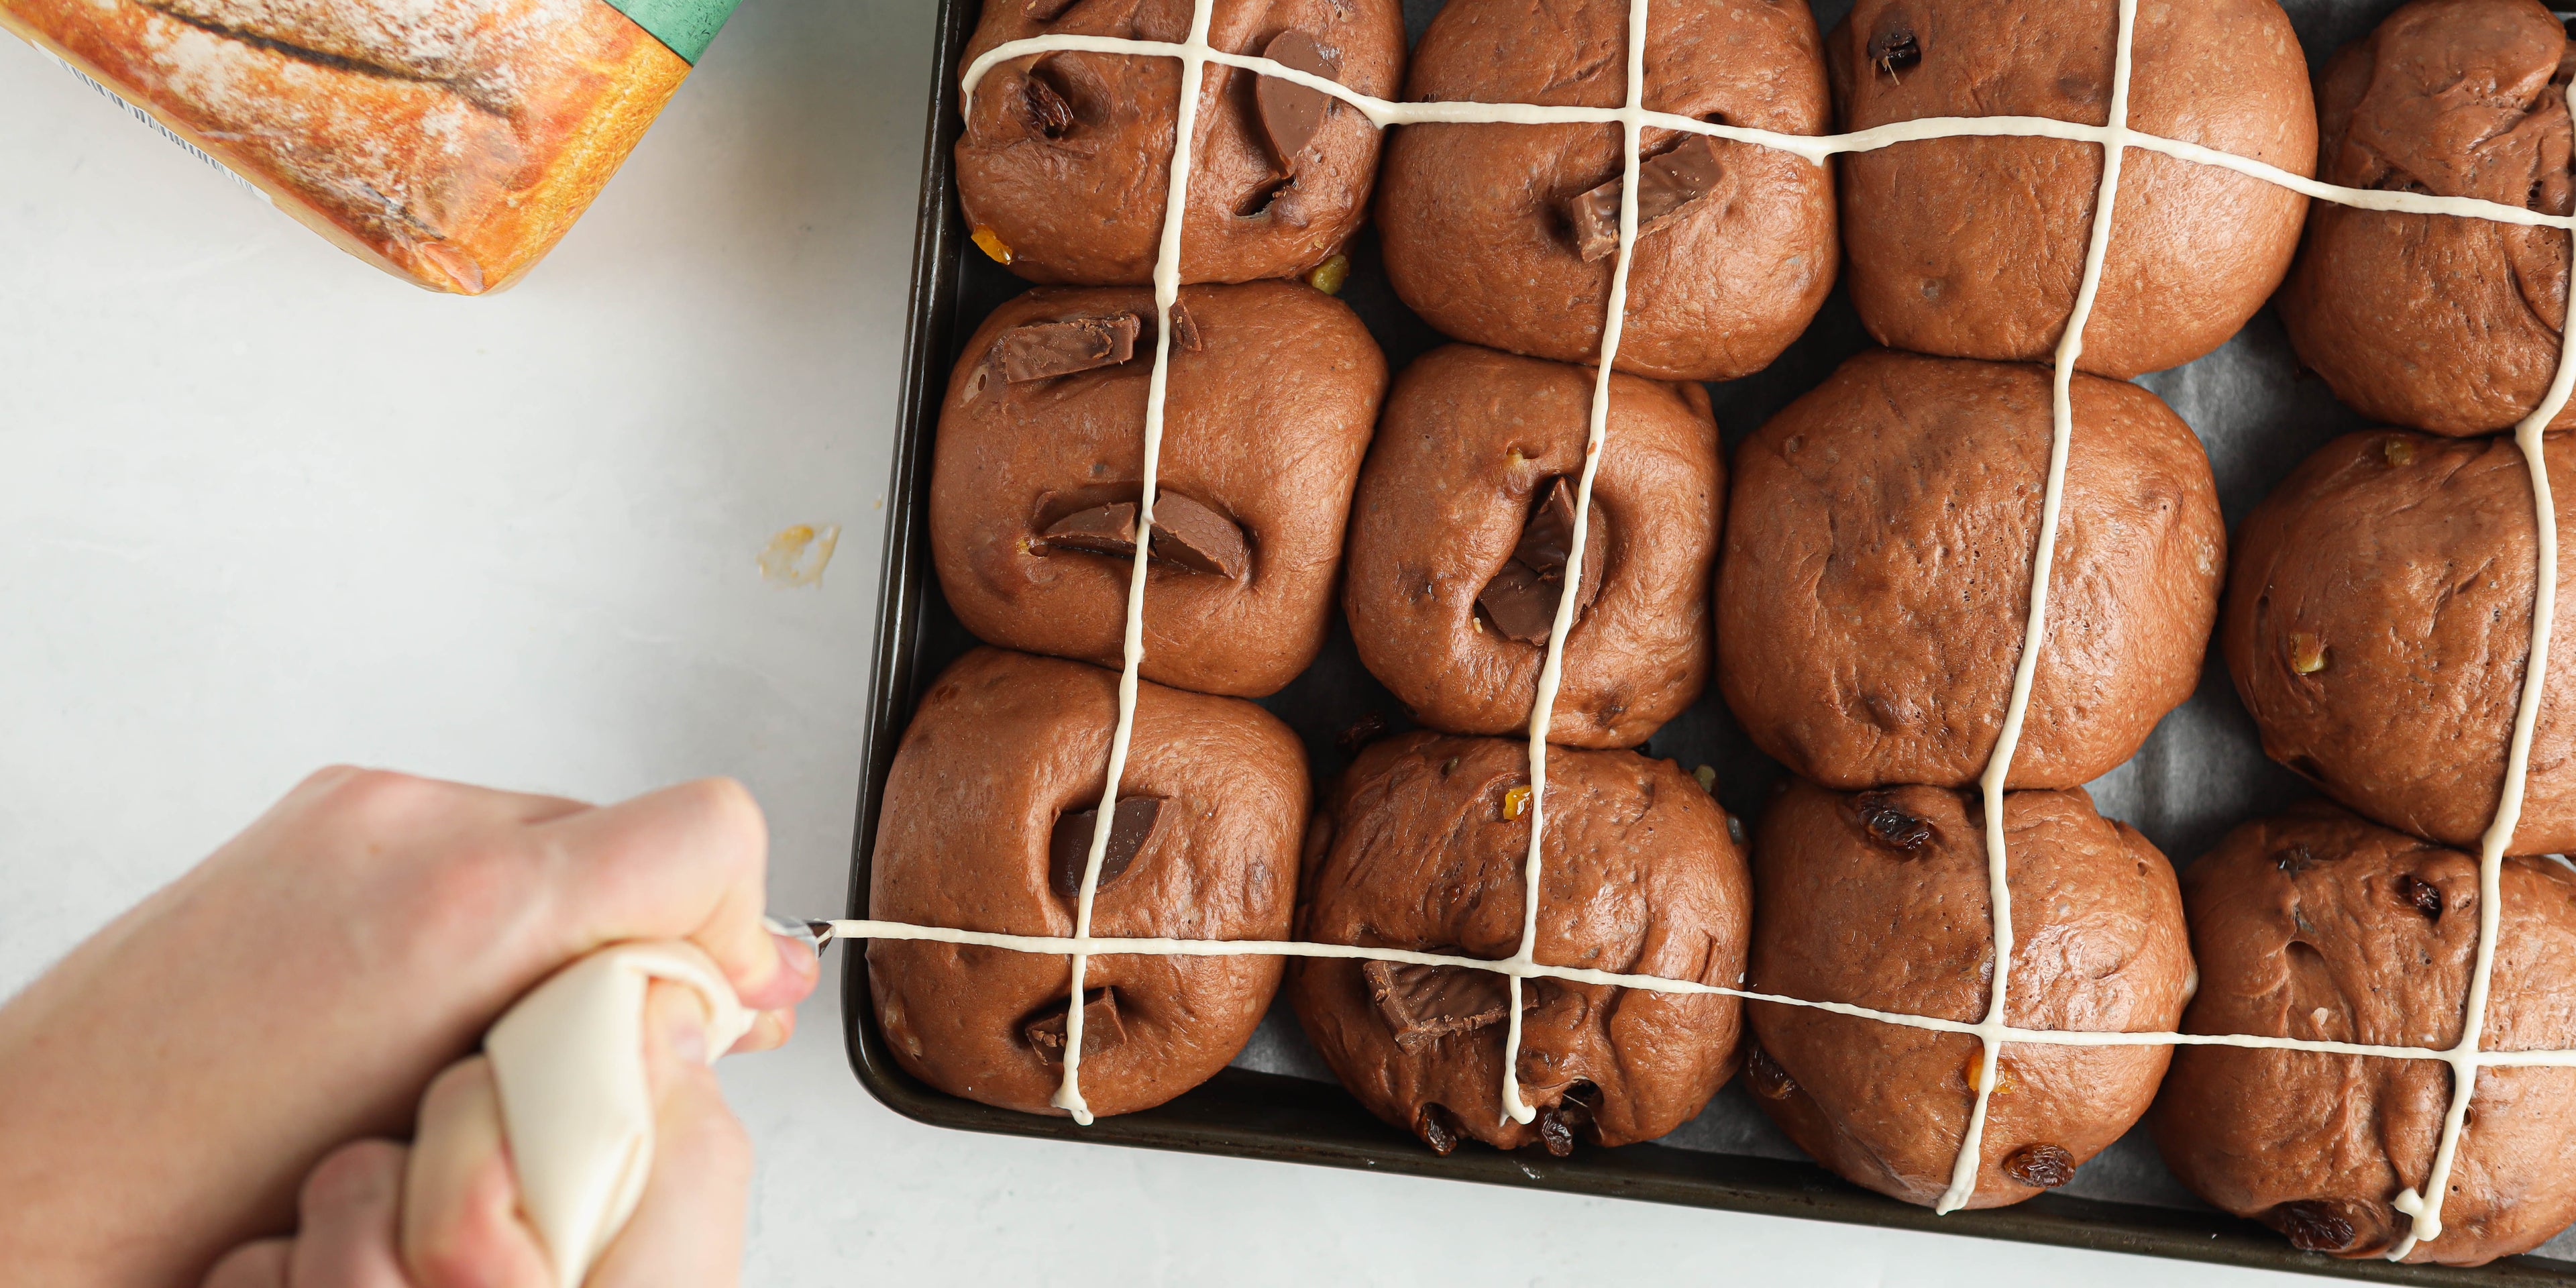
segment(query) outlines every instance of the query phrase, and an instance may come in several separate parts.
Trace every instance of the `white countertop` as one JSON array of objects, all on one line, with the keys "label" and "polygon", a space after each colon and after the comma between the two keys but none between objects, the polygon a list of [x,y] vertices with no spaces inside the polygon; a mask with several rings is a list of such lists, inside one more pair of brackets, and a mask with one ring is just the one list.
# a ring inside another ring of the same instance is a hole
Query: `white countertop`
[{"label": "white countertop", "polygon": [[[34,50],[0,40],[0,598],[0,994],[12,992],[90,930],[196,860],[312,767],[345,759],[500,785],[608,799],[701,773],[741,777],[766,805],[774,835],[772,909],[830,916],[844,900],[917,190],[932,6],[921,0],[749,0],[625,170],[550,259],[514,292],[477,301],[429,295],[347,258],[120,113]],[[873,1102],[849,1073],[839,1041],[836,968],[787,1051],[727,1062],[724,1079],[759,1145],[748,1284],[1185,1282],[1596,1283],[1645,1278],[1755,1285],[2293,1283],[2310,1281],[2131,1258],[1291,1166],[967,1135],[913,1125]],[[838,551],[818,589],[764,583],[754,559],[775,531],[797,523],[843,525]]]}]

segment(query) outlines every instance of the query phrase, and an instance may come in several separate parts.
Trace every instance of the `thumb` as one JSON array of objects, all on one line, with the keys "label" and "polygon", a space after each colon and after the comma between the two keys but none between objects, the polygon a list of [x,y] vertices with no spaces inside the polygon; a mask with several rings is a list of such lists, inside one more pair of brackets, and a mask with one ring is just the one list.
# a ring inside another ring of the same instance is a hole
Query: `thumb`
[{"label": "thumb", "polygon": [[630,1222],[604,1253],[587,1282],[599,1287],[676,1283],[727,1285],[738,1283],[752,1158],[747,1134],[728,1109],[709,1059],[708,1019],[694,989],[657,980],[647,993],[644,1057],[656,1104],[656,1145],[646,1189]]}]

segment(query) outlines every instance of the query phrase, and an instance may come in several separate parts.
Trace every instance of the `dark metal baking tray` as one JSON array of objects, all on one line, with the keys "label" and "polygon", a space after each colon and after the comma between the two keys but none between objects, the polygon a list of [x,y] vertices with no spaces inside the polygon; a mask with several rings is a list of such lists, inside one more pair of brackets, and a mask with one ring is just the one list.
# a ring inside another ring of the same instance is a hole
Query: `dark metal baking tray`
[{"label": "dark metal baking tray", "polygon": [[[1444,1158],[1375,1119],[1331,1081],[1239,1066],[1315,1066],[1282,1007],[1253,1043],[1264,1050],[1163,1107],[1090,1125],[992,1108],[927,1088],[890,1060],[868,999],[865,954],[855,944],[843,953],[843,1029],[852,1069],[871,1095],[908,1118],[950,1128],[1343,1167],[2408,1284],[2482,1286],[2569,1282],[2576,1262],[2526,1255],[2474,1269],[2339,1260],[2293,1250],[2272,1230],[2190,1203],[2136,1131],[2084,1170],[2121,1167],[2130,1178],[2095,1190],[2164,1190],[2155,1203],[2055,1192],[2012,1207],[1942,1216],[1849,1185],[1790,1151],[1732,1086],[1704,1118],[1665,1142],[1580,1150],[1567,1160],[1469,1145]],[[947,377],[962,343],[990,310],[1027,286],[973,249],[959,216],[950,170],[960,122],[955,74],[982,0],[942,0],[934,50],[927,137],[849,908],[864,918],[881,795],[893,756],[922,692],[943,667],[976,644],[947,608],[929,561],[927,522],[932,444]],[[2306,794],[2296,779],[2265,762],[2213,656],[2194,701],[2166,721],[2137,759],[2093,786],[2106,811],[2137,825],[2181,864],[2206,849],[2228,825]],[[2173,404],[2210,444],[2229,525],[2317,443],[2360,422],[2296,368],[2268,308],[2217,356],[2141,380]],[[1301,734],[1320,784],[1345,764],[1333,736],[1369,712],[1402,726],[1399,705],[1365,672],[1339,623],[1321,659],[1268,706]],[[1710,390],[1729,446],[1869,341],[1839,289],[1807,332],[1770,370]],[[1751,815],[1780,771],[1736,730],[1713,690],[1654,738],[1649,753],[1716,766],[1728,808]],[[1395,300],[1364,232],[1342,297],[1374,331],[1395,370],[1444,339]],[[2367,30],[2398,0],[2288,0],[2312,61]],[[1414,36],[1441,0],[1407,0]],[[1821,0],[1816,16],[1829,29],[1850,0]]]}]

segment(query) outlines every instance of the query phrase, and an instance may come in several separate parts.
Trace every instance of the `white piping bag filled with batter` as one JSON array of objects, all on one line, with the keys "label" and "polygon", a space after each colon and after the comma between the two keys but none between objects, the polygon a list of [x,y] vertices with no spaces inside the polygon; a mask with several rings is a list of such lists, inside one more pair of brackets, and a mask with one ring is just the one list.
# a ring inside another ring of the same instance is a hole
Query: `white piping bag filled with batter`
[{"label": "white piping bag filled with batter", "polygon": [[654,1153],[655,1110],[644,1059],[644,1009],[648,985],[660,978],[695,989],[707,1013],[707,1057],[712,1063],[748,1030],[753,1020],[713,962],[700,949],[679,941],[618,944],[583,958],[550,977],[506,1012],[485,1037],[522,1204],[562,1288],[576,1288],[640,1202]]}]

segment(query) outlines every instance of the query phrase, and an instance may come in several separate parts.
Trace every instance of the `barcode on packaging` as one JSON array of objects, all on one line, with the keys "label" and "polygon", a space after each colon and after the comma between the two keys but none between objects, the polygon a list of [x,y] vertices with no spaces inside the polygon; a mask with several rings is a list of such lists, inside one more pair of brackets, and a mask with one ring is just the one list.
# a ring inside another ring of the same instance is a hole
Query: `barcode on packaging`
[{"label": "barcode on packaging", "polygon": [[273,205],[270,195],[233,170],[222,161],[168,127],[146,110],[138,107],[98,80],[58,55],[52,55],[59,66],[129,115],[184,151],[222,174],[240,188],[265,203]]}]

